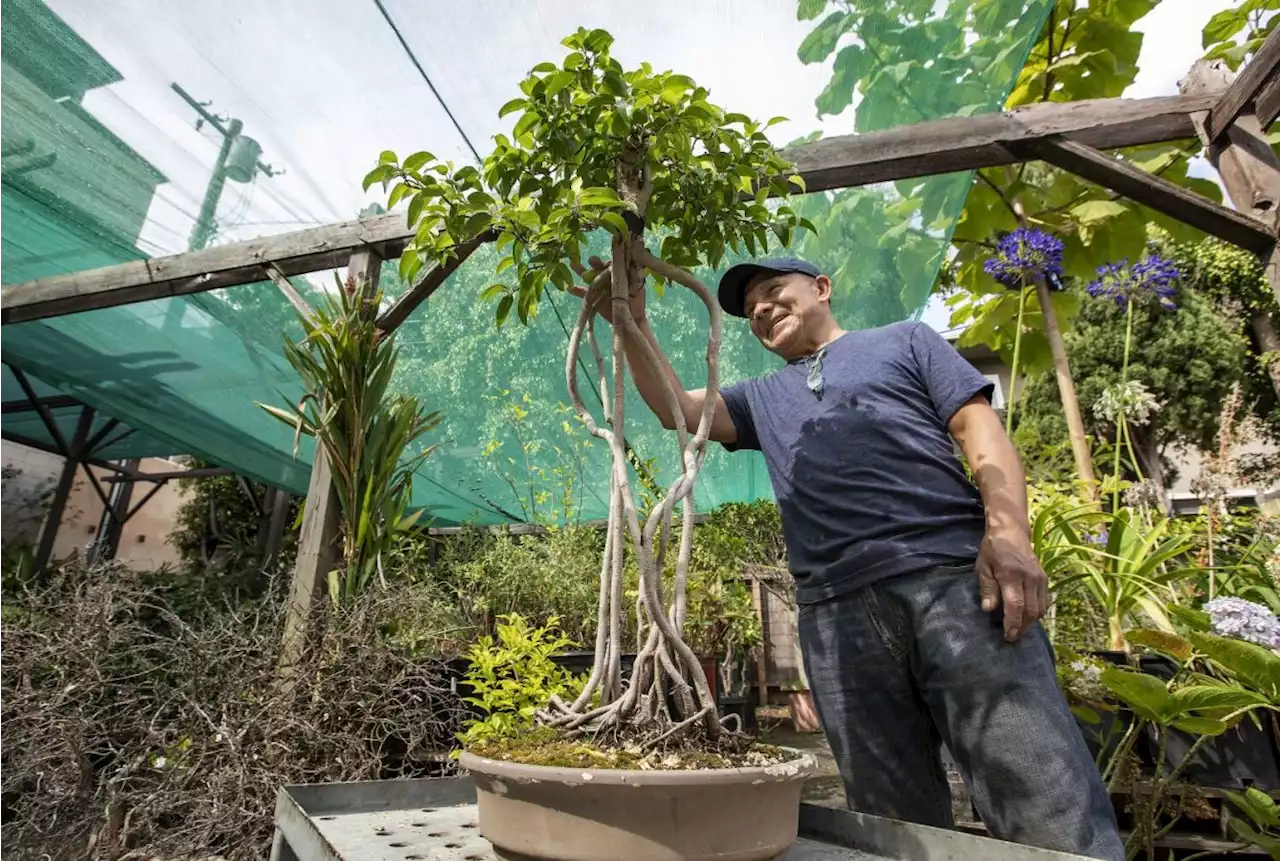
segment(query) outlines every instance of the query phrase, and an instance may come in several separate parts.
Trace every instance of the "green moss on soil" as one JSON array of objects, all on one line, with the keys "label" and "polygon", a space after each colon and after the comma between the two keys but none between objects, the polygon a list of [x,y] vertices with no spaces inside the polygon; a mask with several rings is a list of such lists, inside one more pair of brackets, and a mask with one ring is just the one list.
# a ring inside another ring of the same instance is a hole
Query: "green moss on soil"
[{"label": "green moss on soil", "polygon": [[512,738],[491,740],[473,745],[468,752],[485,758],[540,766],[629,770],[694,770],[768,766],[795,759],[793,752],[738,737],[716,751],[690,743],[643,751],[636,743],[606,744],[590,738],[569,738],[553,728],[537,727]]}]

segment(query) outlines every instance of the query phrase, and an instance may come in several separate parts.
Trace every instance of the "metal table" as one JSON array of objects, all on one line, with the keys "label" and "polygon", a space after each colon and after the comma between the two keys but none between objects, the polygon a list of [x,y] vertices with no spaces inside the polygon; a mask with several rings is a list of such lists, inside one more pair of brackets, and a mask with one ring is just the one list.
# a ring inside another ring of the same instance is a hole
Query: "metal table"
[{"label": "metal table", "polygon": [[[278,795],[271,861],[496,861],[495,853],[476,828],[475,791],[469,777],[301,785],[283,787]],[[979,836],[923,826],[802,803],[798,839],[781,861],[1086,861],[1078,856],[1027,848]]]}]

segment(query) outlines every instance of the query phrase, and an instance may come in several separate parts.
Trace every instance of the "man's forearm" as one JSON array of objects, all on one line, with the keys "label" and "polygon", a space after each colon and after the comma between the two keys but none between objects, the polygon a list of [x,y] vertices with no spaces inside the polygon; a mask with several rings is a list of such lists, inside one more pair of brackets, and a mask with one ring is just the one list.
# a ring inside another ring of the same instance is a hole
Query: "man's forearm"
[{"label": "man's forearm", "polygon": [[1015,532],[1029,535],[1028,510],[1025,472],[1016,448],[1005,433],[998,416],[990,407],[984,403],[967,405],[957,415],[957,425],[954,431],[972,471],[984,505],[988,531]]},{"label": "man's forearm", "polygon": [[636,343],[634,333],[624,335],[624,345],[627,361],[634,383],[642,398],[666,428],[675,428],[675,422],[664,389],[664,382],[670,385],[683,412],[688,395],[681,382],[658,343],[646,319],[636,320],[640,335],[644,338],[658,365],[656,370],[644,354],[642,346]]}]

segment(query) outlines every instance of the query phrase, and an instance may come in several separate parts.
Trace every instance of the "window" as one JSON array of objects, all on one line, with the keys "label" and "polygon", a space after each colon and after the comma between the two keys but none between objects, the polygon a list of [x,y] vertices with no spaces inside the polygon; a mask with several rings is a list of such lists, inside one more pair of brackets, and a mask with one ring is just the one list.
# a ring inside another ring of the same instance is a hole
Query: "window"
[{"label": "window", "polygon": [[1005,408],[1006,404],[1001,380],[998,374],[991,373],[983,374],[988,381],[992,383],[994,387],[991,397],[992,405],[994,409],[1000,410]]}]

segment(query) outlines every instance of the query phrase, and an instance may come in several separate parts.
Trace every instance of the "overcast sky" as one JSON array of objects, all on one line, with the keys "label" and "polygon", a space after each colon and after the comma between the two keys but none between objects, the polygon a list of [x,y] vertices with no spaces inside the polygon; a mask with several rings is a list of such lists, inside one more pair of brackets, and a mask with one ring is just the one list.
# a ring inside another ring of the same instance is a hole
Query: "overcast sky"
[{"label": "overcast sky", "polygon": [[[229,184],[219,207],[220,243],[351,218],[377,195],[362,193],[358,182],[385,147],[405,152],[423,148],[461,163],[473,159],[455,121],[481,154],[512,119],[496,120],[497,108],[514,95],[514,84],[534,63],[563,54],[558,41],[577,26],[606,27],[618,40],[615,52],[626,66],[648,58],[656,67],[680,69],[711,89],[716,102],[758,117],[787,115],[792,121],[773,130],[780,143],[818,129],[827,135],[852,132],[852,110],[819,122],[812,102],[830,78],[830,66],[800,64],[795,49],[815,24],[795,20],[795,0],[656,0],[640,3],[502,0],[384,0],[384,4],[453,117],[446,113],[373,0],[228,0],[200,3],[164,0],[47,0],[51,8],[122,73],[123,81],[89,92],[84,107],[164,173],[169,181],[158,189],[138,244],[155,257],[185,250],[221,139],[208,126],[197,132],[194,112],[170,87],[176,82],[219,114],[237,117],[263,148],[262,159],[281,172],[246,185]],[[1165,0],[1137,26],[1146,34],[1138,79],[1125,95],[1139,97],[1176,93],[1177,81],[1201,52],[1199,29],[1212,13],[1233,4],[1225,0]],[[936,310],[927,319],[939,325]]]}]

